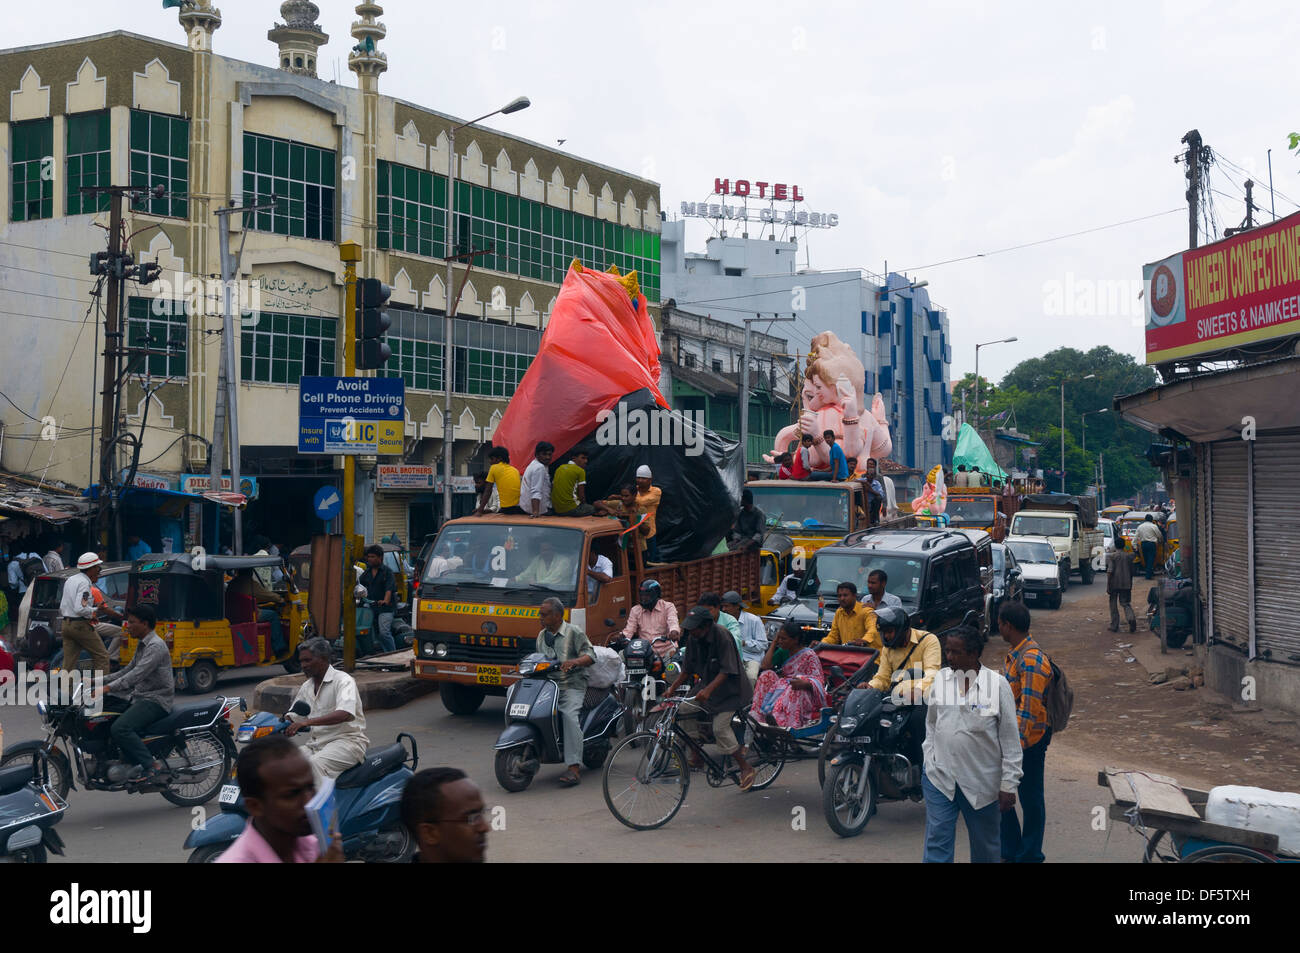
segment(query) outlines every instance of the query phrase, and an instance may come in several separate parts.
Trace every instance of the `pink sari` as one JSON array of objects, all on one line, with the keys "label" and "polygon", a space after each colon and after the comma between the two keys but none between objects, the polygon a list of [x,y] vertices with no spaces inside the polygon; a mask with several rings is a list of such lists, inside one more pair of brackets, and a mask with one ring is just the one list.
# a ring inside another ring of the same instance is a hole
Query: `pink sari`
[{"label": "pink sari", "polygon": [[[815,720],[820,716],[820,710],[826,703],[824,675],[820,661],[812,648],[805,648],[793,655],[782,667],[779,674],[774,669],[761,672],[755,687],[751,709],[756,720],[763,721],[761,714],[766,708],[772,720],[782,727],[795,728]],[[812,685],[812,690],[793,688],[790,683],[792,678],[803,678]]]}]

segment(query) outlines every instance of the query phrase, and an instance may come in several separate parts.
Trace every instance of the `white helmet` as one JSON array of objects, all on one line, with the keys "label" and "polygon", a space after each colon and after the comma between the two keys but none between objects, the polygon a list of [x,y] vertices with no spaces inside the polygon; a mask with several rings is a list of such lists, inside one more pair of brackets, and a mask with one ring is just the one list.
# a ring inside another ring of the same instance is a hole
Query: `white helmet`
[{"label": "white helmet", "polygon": [[77,560],[77,568],[83,572],[92,568],[102,565],[103,562],[95,552],[86,552]]}]

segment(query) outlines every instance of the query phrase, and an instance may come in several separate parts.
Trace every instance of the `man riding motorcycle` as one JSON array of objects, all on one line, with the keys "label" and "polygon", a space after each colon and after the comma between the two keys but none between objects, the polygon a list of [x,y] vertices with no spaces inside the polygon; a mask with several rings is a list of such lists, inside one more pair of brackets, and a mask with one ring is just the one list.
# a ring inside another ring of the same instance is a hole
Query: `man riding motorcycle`
[{"label": "man riding motorcycle", "polygon": [[868,684],[870,688],[891,693],[895,704],[910,706],[906,729],[907,739],[904,752],[916,769],[922,764],[922,746],[925,730],[925,694],[942,666],[942,647],[937,636],[927,631],[913,628],[904,609],[897,606],[884,606],[875,612],[876,627],[883,645],[879,658],[877,671]]},{"label": "man riding motorcycle", "polygon": [[676,652],[681,633],[675,605],[670,601],[662,599],[662,588],[656,580],[648,579],[641,584],[638,594],[639,604],[631,609],[622,636],[627,639],[640,638],[650,640],[657,654],[662,658],[666,659]]},{"label": "man riding motorcycle", "polygon": [[104,692],[115,691],[120,699],[125,699],[129,704],[114,721],[110,732],[123,756],[136,763],[145,780],[156,783],[163,779],[166,769],[162,761],[156,761],[142,740],[149,726],[163,718],[171,711],[174,698],[174,679],[169,648],[155,631],[156,615],[151,605],[139,604],[126,612],[126,630],[139,642],[130,662],[118,672],[104,679]]},{"label": "man riding motorcycle", "polygon": [[305,746],[317,786],[326,778],[335,778],[364,759],[368,744],[365,732],[365,719],[355,681],[351,675],[331,667],[329,645],[323,637],[313,637],[300,646],[299,657],[302,670],[307,676],[290,705],[303,701],[309,705],[309,715],[304,718],[291,712],[285,717],[292,721],[285,733],[292,736],[307,726],[313,729]]}]

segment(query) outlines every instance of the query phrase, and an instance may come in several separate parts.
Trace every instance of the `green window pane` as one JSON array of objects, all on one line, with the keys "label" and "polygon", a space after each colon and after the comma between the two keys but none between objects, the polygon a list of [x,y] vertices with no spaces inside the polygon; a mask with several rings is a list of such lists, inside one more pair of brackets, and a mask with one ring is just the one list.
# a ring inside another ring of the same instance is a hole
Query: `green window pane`
[{"label": "green window pane", "polygon": [[305,147],[296,143],[290,144],[290,152],[289,169],[288,174],[290,178],[299,180],[303,179],[305,172]]},{"label": "green window pane", "polygon": [[284,141],[272,140],[272,174],[279,178],[287,178],[289,171],[289,160],[290,144]]},{"label": "green window pane", "polygon": [[130,144],[132,149],[148,150],[148,142],[149,114],[136,110],[132,110],[130,118]]},{"label": "green window pane", "polygon": [[328,150],[318,150],[321,168],[320,181],[322,185],[333,187],[335,184],[335,152]]},{"label": "green window pane", "polygon": [[263,137],[256,137],[256,169],[263,174],[270,174],[273,170],[273,141]]}]

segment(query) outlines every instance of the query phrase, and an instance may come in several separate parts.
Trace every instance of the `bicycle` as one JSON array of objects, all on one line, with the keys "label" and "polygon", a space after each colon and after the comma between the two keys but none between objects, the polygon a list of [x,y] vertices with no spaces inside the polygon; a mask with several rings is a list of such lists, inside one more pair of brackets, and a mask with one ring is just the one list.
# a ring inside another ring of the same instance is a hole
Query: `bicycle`
[{"label": "bicycle", "polygon": [[[690,786],[691,769],[688,760],[688,750],[700,758],[707,783],[716,789],[729,782],[740,785],[740,773],[732,758],[716,760],[692,737],[679,729],[677,722],[680,704],[687,699],[683,694],[662,699],[667,708],[658,724],[651,730],[636,733],[623,740],[613,751],[606,763],[602,783],[605,802],[616,819],[633,830],[653,830],[669,823],[684,802]],[[785,741],[754,730],[757,726],[742,718],[741,723],[750,736],[749,759],[756,773],[750,790],[763,790],[775,781],[785,763]],[[640,807],[649,805],[643,814]]]}]

